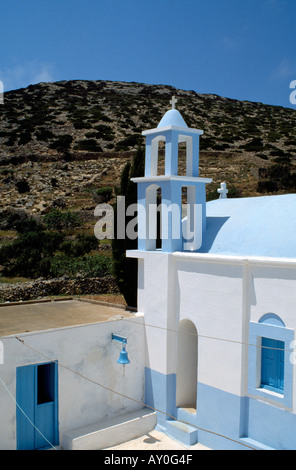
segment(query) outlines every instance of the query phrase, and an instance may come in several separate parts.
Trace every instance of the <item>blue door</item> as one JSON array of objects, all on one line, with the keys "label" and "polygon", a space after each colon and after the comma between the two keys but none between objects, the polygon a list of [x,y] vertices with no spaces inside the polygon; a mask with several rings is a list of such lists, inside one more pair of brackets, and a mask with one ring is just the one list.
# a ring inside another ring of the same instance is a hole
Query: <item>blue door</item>
[{"label": "blue door", "polygon": [[50,363],[40,364],[18,367],[16,371],[16,400],[18,405],[16,414],[17,436],[17,450],[30,450],[47,448],[58,444],[58,372],[57,363],[51,361]]}]

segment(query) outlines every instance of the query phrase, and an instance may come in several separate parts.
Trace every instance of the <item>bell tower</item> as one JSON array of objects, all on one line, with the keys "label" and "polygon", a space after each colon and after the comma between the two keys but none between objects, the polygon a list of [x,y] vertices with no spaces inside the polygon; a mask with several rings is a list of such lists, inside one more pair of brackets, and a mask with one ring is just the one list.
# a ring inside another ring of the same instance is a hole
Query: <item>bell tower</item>
[{"label": "bell tower", "polygon": [[[200,248],[206,223],[206,208],[205,185],[211,182],[211,179],[199,177],[199,139],[203,131],[196,129],[189,128],[180,113],[176,108],[177,101],[174,95],[170,103],[172,108],[167,111],[156,128],[142,132],[146,139],[145,162],[145,176],[140,178],[132,178],[138,187],[138,250],[145,251],[154,251],[160,248],[163,252],[170,253],[177,251],[195,251]],[[179,143],[185,143],[186,149],[186,169],[185,174],[180,174],[179,155]],[[164,174],[160,174],[159,168],[160,142],[164,142],[165,150]],[[157,235],[160,231],[161,248],[157,247]]]},{"label": "bell tower", "polygon": [[[145,166],[144,177],[132,179],[137,184],[138,200],[138,249],[126,251],[127,257],[138,259],[138,315],[144,318],[146,341],[145,396],[146,404],[164,412],[158,415],[158,425],[166,430],[168,424],[167,415],[175,416],[180,394],[176,392],[176,375],[178,368],[176,353],[177,346],[176,333],[179,322],[178,302],[175,298],[178,294],[175,272],[176,257],[174,252],[182,253],[199,251],[206,226],[206,204],[205,185],[212,180],[199,177],[199,139],[203,131],[189,128],[177,108],[174,96],[171,101],[171,108],[164,115],[156,129],[145,130],[142,134],[146,139]],[[160,161],[164,147],[164,171],[160,171]],[[184,161],[179,144],[186,148]],[[161,247],[157,244],[160,238]]]}]

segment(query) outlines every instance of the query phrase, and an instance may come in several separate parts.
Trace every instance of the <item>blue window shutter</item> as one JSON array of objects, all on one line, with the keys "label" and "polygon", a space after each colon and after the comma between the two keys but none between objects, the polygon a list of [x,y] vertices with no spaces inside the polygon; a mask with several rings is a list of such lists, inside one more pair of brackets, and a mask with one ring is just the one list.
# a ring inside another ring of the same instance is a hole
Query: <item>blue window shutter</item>
[{"label": "blue window shutter", "polygon": [[284,349],[285,345],[283,341],[278,341],[273,339],[267,338],[262,338],[261,368],[261,387],[268,388],[281,391],[284,390]]}]

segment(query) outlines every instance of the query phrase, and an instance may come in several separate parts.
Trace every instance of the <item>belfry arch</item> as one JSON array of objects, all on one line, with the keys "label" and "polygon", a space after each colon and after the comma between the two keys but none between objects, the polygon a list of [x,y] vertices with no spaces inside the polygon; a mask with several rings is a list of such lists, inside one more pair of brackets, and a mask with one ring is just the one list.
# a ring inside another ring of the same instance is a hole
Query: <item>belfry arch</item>
[{"label": "belfry arch", "polygon": [[164,135],[160,135],[152,139],[151,144],[151,167],[150,172],[151,176],[158,176],[162,173],[165,173],[160,171],[161,155],[161,149],[163,142],[164,144],[166,139]]},{"label": "belfry arch", "polygon": [[161,195],[162,197],[161,187],[156,184],[151,184],[146,190],[146,199],[145,197],[146,205],[146,251],[153,251],[161,247],[161,241],[160,243],[161,235],[161,214],[159,213],[161,205]]}]

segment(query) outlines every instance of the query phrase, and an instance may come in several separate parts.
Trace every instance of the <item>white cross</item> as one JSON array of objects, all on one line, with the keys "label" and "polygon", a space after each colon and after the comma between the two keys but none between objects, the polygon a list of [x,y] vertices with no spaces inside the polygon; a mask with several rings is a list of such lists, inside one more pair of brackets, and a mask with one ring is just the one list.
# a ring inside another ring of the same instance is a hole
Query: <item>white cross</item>
[{"label": "white cross", "polygon": [[175,109],[175,106],[177,102],[177,98],[176,100],[175,96],[173,96],[171,101],[170,102],[171,106],[172,104],[172,109]]},{"label": "white cross", "polygon": [[220,188],[217,189],[217,191],[220,195],[220,199],[227,198],[228,189],[226,187],[226,183],[224,182],[220,184]]}]

